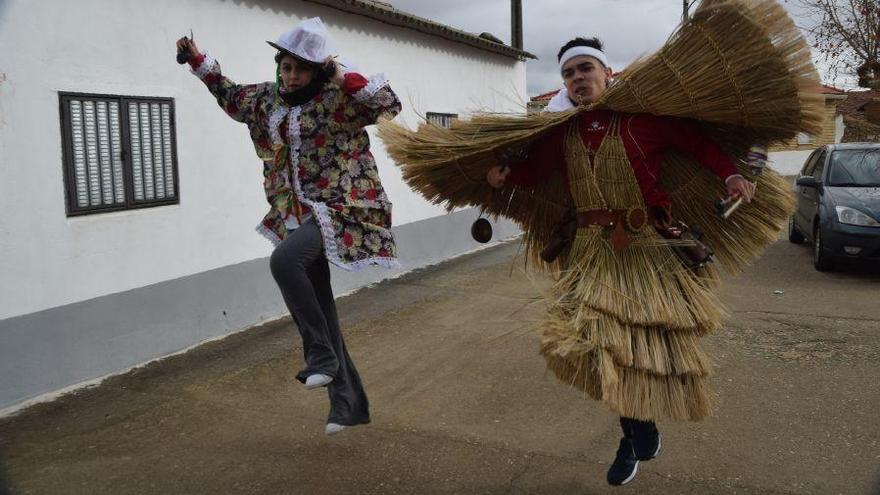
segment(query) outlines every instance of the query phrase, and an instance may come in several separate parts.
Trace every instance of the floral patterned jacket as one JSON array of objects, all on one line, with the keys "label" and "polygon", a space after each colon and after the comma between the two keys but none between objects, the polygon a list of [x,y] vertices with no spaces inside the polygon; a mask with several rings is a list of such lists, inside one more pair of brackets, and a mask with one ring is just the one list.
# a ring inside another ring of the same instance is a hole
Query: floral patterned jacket
[{"label": "floral patterned jacket", "polygon": [[344,270],[355,271],[372,264],[388,267],[398,267],[396,247],[391,231],[391,205],[381,184],[365,127],[375,123],[379,116],[386,114],[392,117],[401,111],[401,103],[382,74],[368,80],[356,73],[346,74],[343,88],[330,82],[310,101],[298,106],[290,106],[277,96],[275,81],[239,86],[221,74],[219,63],[207,53],[190,61],[194,72],[206,85],[224,111],[235,120],[247,124],[257,154],[264,163],[264,189],[271,208],[257,227],[258,231],[276,245],[288,235],[284,219],[303,210],[310,210],[320,226],[327,260]]}]

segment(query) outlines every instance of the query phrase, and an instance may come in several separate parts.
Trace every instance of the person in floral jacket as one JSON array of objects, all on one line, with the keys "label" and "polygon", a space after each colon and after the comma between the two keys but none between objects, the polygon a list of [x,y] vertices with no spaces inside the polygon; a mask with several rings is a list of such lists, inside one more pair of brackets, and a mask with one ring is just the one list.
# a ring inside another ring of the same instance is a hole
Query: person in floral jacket
[{"label": "person in floral jacket", "polygon": [[263,161],[264,186],[270,209],[256,229],[276,245],[270,260],[271,270],[303,339],[306,366],[296,377],[310,389],[327,386],[331,405],[325,432],[330,435],[350,426],[369,422],[368,402],[358,374],[346,350],[335,309],[328,262],[344,270],[355,271],[372,264],[390,268],[398,266],[396,246],[391,231],[391,205],[382,186],[365,127],[374,124],[380,116],[396,116],[402,106],[383,75],[366,78],[354,72],[345,73],[335,61],[325,27],[319,17],[301,23],[269,44],[276,48],[277,81],[238,86],[222,74],[217,60],[207,53],[201,53],[191,38],[180,38],[176,47],[230,118],[247,125],[258,157]]}]

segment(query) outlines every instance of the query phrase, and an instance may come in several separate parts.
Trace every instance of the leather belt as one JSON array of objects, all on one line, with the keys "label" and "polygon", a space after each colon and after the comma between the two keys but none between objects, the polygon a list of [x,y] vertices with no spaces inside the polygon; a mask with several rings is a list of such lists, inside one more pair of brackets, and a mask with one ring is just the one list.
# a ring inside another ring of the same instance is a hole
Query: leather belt
[{"label": "leather belt", "polygon": [[594,209],[577,212],[577,228],[585,228],[591,226],[613,227],[611,238],[612,245],[617,252],[625,248],[632,242],[629,234],[641,231],[647,223],[647,216],[645,210],[641,208],[632,208],[628,209]]}]

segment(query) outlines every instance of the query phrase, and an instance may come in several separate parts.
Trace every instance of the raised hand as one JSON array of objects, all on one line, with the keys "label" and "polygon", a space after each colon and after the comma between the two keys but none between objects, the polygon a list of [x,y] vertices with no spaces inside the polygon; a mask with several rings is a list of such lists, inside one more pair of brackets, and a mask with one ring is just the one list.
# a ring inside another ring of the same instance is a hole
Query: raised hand
[{"label": "raised hand", "polygon": [[754,195],[755,185],[741,176],[736,175],[729,178],[727,182],[727,191],[729,197],[742,198],[746,203],[750,203]]},{"label": "raised hand", "polygon": [[193,39],[185,36],[176,41],[177,57],[178,63],[183,64],[189,61],[193,57],[198,56],[200,53]]}]

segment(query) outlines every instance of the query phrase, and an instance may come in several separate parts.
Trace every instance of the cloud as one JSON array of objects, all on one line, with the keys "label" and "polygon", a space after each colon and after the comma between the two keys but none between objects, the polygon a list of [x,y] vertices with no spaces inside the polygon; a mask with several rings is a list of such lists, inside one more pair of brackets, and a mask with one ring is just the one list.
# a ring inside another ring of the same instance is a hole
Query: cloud
[{"label": "cloud", "polygon": [[[536,61],[530,60],[527,67],[528,77],[528,94],[533,95],[556,89],[561,86],[556,59],[559,47],[572,38],[578,36],[598,36],[605,44],[608,57],[613,68],[622,69],[641,55],[659,48],[681,19],[681,4],[675,0],[582,0],[575,2],[568,0],[548,0],[536,1],[524,0],[523,5],[524,31],[524,48],[540,58]],[[510,42],[510,0],[487,0],[476,2],[465,0],[391,0],[396,8],[473,33],[490,32],[506,43]]]},{"label": "cloud", "polygon": [[[576,36],[598,36],[605,44],[605,50],[613,70],[623,69],[642,55],[651,53],[661,47],[681,21],[683,3],[679,0],[523,0],[524,49],[540,57],[537,61],[529,60],[527,67],[527,93],[532,96],[562,87],[555,58],[559,47]],[[395,8],[472,33],[490,32],[506,43],[510,43],[510,0],[389,0]],[[794,14],[797,24],[802,25],[810,21],[795,3],[785,2],[784,7]]]}]

